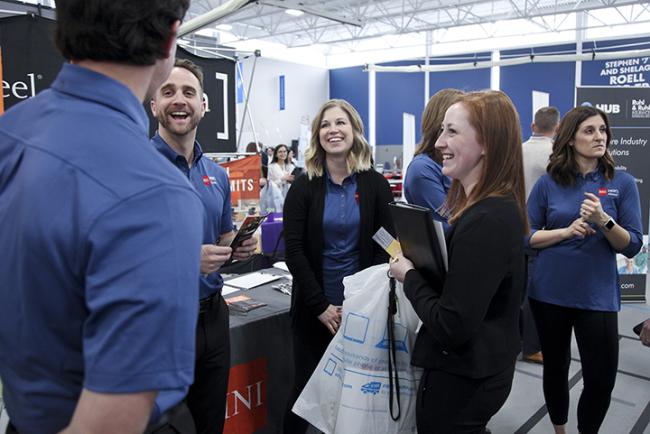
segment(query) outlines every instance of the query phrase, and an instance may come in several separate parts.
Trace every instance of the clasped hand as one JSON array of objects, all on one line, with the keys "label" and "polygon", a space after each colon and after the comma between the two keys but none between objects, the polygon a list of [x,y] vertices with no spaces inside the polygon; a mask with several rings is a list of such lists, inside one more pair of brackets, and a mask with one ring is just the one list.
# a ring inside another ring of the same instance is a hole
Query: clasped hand
[{"label": "clasped hand", "polygon": [[334,336],[339,328],[341,321],[341,308],[330,304],[325,311],[322,312],[318,317],[318,318],[327,328]]}]

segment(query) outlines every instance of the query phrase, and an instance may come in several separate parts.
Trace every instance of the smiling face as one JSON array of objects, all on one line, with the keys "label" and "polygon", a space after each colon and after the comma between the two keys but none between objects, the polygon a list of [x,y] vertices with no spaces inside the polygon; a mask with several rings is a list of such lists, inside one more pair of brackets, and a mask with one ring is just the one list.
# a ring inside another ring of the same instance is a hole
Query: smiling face
[{"label": "smiling face", "polygon": [[205,105],[199,79],[187,69],[179,67],[174,67],[170,75],[157,92],[151,103],[152,114],[158,119],[160,129],[177,136],[182,136],[194,132],[205,113]]},{"label": "smiling face", "polygon": [[604,119],[599,115],[595,115],[586,119],[579,125],[574,137],[573,143],[575,151],[576,158],[586,161],[592,161],[603,157],[606,151],[607,135],[607,128]]},{"label": "smiling face", "polygon": [[328,156],[346,156],[352,147],[354,139],[354,132],[348,115],[342,108],[335,106],[328,109],[324,112],[320,123],[319,132],[320,145]]},{"label": "smiling face", "polygon": [[469,122],[469,115],[462,103],[455,103],[447,111],[444,118],[441,133],[435,145],[442,155],[443,174],[461,182],[467,195],[478,181],[483,170],[484,158],[484,147],[478,142],[476,131]]},{"label": "smiling face", "polygon": [[282,145],[279,145],[275,150],[275,156],[278,162],[284,162],[287,160],[288,154],[288,150],[286,146]]}]

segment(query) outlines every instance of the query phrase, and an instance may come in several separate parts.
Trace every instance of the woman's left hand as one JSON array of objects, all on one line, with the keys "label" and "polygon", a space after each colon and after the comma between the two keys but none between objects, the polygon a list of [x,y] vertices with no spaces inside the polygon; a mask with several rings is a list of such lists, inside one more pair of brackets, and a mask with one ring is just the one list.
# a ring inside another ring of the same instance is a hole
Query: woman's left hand
[{"label": "woman's left hand", "polygon": [[600,227],[609,220],[609,216],[604,212],[600,201],[598,197],[592,193],[584,192],[586,197],[583,201],[580,208],[580,215],[584,220],[594,224]]},{"label": "woman's left hand", "polygon": [[415,268],[412,262],[400,253],[390,260],[390,272],[392,276],[396,278],[399,282],[403,282],[405,278],[406,273],[411,270]]}]

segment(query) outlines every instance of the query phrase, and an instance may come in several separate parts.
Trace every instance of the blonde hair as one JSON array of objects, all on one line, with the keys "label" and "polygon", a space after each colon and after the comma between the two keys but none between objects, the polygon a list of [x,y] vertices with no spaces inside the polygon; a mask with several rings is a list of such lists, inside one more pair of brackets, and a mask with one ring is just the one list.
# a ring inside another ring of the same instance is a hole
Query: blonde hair
[{"label": "blonde hair", "polygon": [[356,109],[347,101],[340,99],[331,99],[321,106],[317,114],[312,123],[312,130],[309,148],[305,151],[305,165],[309,179],[322,176],[325,162],[326,153],[320,143],[320,129],[322,120],[326,111],[332,108],[337,107],[341,108],[348,116],[353,132],[353,144],[347,156],[346,160],[349,172],[352,173],[368,170],[372,167],[372,152],[363,134],[364,130],[362,121]]}]

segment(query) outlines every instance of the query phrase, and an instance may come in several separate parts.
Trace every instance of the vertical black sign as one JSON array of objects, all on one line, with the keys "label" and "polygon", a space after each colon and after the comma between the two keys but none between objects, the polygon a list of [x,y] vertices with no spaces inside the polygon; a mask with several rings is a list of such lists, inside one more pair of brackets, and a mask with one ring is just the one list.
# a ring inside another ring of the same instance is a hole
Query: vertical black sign
[{"label": "vertical black sign", "polygon": [[[204,117],[198,126],[197,139],[205,152],[236,152],[235,111],[235,62],[227,59],[219,59],[199,57],[180,47],[177,50],[177,57],[188,59],[202,68],[204,76],[204,95],[207,105],[207,110]],[[148,103],[144,105],[150,118],[150,131],[152,136],[157,127],[157,121],[152,117]]]},{"label": "vertical black sign", "polygon": [[604,111],[608,116],[612,133],[610,152],[616,164],[616,169],[630,173],[636,180],[640,195],[642,219],[645,229],[642,251],[632,260],[628,260],[622,255],[617,255],[617,267],[619,271],[621,293],[624,300],[645,301],[646,276],[648,269],[648,233],[650,197],[650,88],[644,87],[578,87],[576,93],[576,105],[589,104]]},{"label": "vertical black sign", "polygon": [[28,15],[23,15],[0,19],[0,47],[2,51],[2,81],[4,106],[5,110],[49,87],[56,77],[64,60],[55,47],[53,40],[54,36],[55,22],[49,19]]}]

